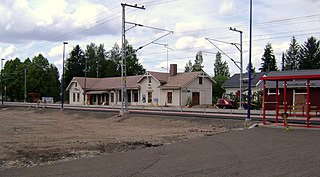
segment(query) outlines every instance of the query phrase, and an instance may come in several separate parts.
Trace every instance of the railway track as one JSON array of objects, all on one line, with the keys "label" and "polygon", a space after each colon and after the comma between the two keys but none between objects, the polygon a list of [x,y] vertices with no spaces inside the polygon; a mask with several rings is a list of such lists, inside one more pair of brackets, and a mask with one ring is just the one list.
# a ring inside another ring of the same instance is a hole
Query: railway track
[{"label": "railway track", "polygon": [[[195,109],[185,108],[173,108],[151,107],[129,107],[129,114],[155,115],[168,116],[191,117],[209,118],[222,119],[245,120],[247,116],[246,114],[246,110],[233,110],[235,109],[230,110],[224,109],[225,110],[217,109],[219,110],[211,109],[201,109],[193,108]],[[74,106],[65,104],[64,109],[67,110],[92,111],[113,112],[119,112],[121,107],[119,106]],[[25,107],[43,109],[61,109],[60,104],[47,104],[25,103],[11,102],[7,102],[5,107]],[[289,117],[288,120],[289,124],[305,125],[306,123],[305,117]],[[262,121],[263,119],[260,111],[254,110],[250,117],[252,121]],[[310,123],[311,126],[320,126],[320,118],[311,118]],[[274,123],[276,122],[275,115],[269,114],[266,118],[266,122]],[[278,124],[283,124],[283,118],[278,118]]]}]

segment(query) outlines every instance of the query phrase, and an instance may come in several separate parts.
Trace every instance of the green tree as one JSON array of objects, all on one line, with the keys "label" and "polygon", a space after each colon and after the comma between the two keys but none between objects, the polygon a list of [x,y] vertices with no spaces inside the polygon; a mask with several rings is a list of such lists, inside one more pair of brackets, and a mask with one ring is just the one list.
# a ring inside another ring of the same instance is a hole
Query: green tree
[{"label": "green tree", "polygon": [[87,60],[87,77],[98,77],[97,74],[97,66],[98,62],[97,57],[97,46],[93,43],[91,43],[86,46],[85,55],[85,56]]},{"label": "green tree", "polygon": [[26,72],[27,83],[26,81],[27,89],[27,93],[38,93],[42,96],[50,96],[55,98],[53,99],[58,101],[60,93],[60,86],[58,69],[54,65],[50,64],[46,58],[45,58],[40,54],[34,57],[31,62],[29,58],[28,58],[22,63],[19,58],[12,60],[7,61],[3,71],[4,79],[7,89],[7,95],[9,101],[20,101],[24,100],[24,96],[25,90],[24,86],[25,82],[25,68]]},{"label": "green tree", "polygon": [[[139,61],[138,57],[137,59],[136,50],[130,45],[129,44],[127,40],[126,42],[126,60],[127,76],[137,75],[144,74],[145,72],[145,70]],[[113,76],[121,76],[121,50],[118,44],[115,44],[113,48],[107,53],[107,58],[110,68],[110,70]]]},{"label": "green tree", "polygon": [[217,98],[221,98],[223,93],[226,91],[222,88],[222,85],[225,81],[229,79],[229,77],[222,75],[215,75],[213,78],[214,82],[215,80],[216,82],[213,86],[213,98],[215,99],[213,99],[215,103],[217,100]]},{"label": "green tree", "polygon": [[300,47],[294,36],[293,36],[288,50],[287,50],[284,58],[284,62],[285,70],[297,70],[299,67],[299,55]]},{"label": "green tree", "polygon": [[202,52],[197,52],[196,57],[194,63],[192,67],[192,71],[194,72],[197,71],[202,71],[202,70],[204,66],[203,65],[203,59]]},{"label": "green tree", "polygon": [[141,75],[145,73],[145,69],[143,67],[139,62],[139,59],[137,57],[136,52],[131,45],[127,45],[126,48],[126,57],[127,65],[126,63],[127,71],[127,76]]},{"label": "green tree", "polygon": [[3,77],[4,85],[6,86],[6,90],[7,100],[10,101],[20,101],[24,99],[24,94],[23,96],[24,90],[24,83],[23,85],[24,77],[24,67],[19,58],[15,58],[15,59],[7,61],[3,69]]},{"label": "green tree", "polygon": [[[251,73],[255,73],[255,69],[256,70],[252,63],[251,64]],[[249,70],[249,62],[246,68],[247,73]]]},{"label": "green tree", "polygon": [[281,71],[284,71],[285,69],[285,55],[283,51],[282,56],[282,58],[281,62],[282,60],[281,67]]},{"label": "green tree", "polygon": [[69,56],[66,61],[65,72],[65,89],[71,81],[73,77],[84,77],[85,75],[85,58],[84,53],[79,45],[76,45],[72,50],[69,55]]},{"label": "green tree", "polygon": [[27,79],[28,93],[39,93],[41,97],[44,96],[49,96],[54,98],[54,100],[60,100],[60,93],[61,89],[60,86],[58,69],[52,64],[49,64],[48,60],[43,55],[39,54],[39,55],[34,57],[31,62],[29,66],[27,68]]},{"label": "green tree", "polygon": [[265,48],[264,54],[263,55],[261,59],[262,61],[261,66],[262,67],[258,69],[263,72],[277,71],[276,59],[274,53],[273,55],[273,51],[271,43],[268,43]]},{"label": "green tree", "polygon": [[223,62],[222,60],[222,56],[220,52],[219,51],[216,55],[216,59],[214,65],[214,75],[217,76],[224,76],[228,78],[230,77],[229,67],[228,66],[226,61]]},{"label": "green tree", "polygon": [[186,64],[184,72],[192,72],[192,63],[190,59],[187,64],[186,62]]},{"label": "green tree", "polygon": [[112,61],[115,65],[115,70],[113,70],[111,71],[115,72],[114,76],[120,76],[121,74],[121,50],[118,44],[116,42],[113,47],[107,54],[107,56],[108,60]]},{"label": "green tree", "polygon": [[304,44],[301,48],[300,52],[300,56],[299,69],[319,69],[320,67],[320,44],[318,40],[314,37],[310,37]]},{"label": "green tree", "polygon": [[221,98],[222,94],[226,91],[221,87],[224,82],[229,79],[230,75],[229,68],[226,61],[223,62],[222,60],[222,56],[220,52],[219,51],[216,55],[216,59],[214,65],[214,75],[213,80],[217,81],[215,82],[217,83],[213,85],[213,91],[214,89],[213,96],[215,101],[217,98]]}]

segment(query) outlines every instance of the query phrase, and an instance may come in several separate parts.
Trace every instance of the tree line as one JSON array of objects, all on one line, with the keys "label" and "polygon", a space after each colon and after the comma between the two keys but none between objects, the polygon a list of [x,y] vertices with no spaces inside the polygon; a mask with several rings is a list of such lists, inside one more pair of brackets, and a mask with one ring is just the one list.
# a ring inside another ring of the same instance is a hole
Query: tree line
[{"label": "tree line", "polygon": [[[6,88],[7,101],[25,101],[25,93],[27,97],[26,101],[35,101],[31,99],[35,96],[39,98],[44,97],[53,97],[55,101],[61,101],[61,83],[59,71],[55,65],[49,63],[48,59],[41,54],[34,56],[30,61],[29,57],[22,62],[19,58],[12,59],[7,61],[2,71],[3,78],[3,82]],[[73,77],[84,77],[84,76],[97,78],[121,76],[121,49],[116,43],[110,51],[106,51],[103,44],[97,45],[93,43],[87,44],[85,50],[82,50],[80,46],[76,45],[69,54],[66,59],[65,66],[65,78],[64,91]],[[139,60],[136,55],[136,50],[126,42],[127,76],[144,74],[145,70],[139,62]],[[68,99],[68,94],[65,94],[67,101]]]},{"label": "tree line", "polygon": [[282,58],[281,69],[278,69],[277,66],[275,55],[274,55],[271,43],[267,44],[264,50],[264,53],[261,59],[262,63],[259,69],[260,71],[265,72],[281,70],[295,70],[316,69],[320,69],[320,41],[316,39],[316,38],[312,36],[306,40],[303,44],[299,45],[295,37],[293,36],[287,51],[282,53]]},{"label": "tree line", "polygon": [[[103,43],[98,46],[93,43],[91,43],[86,46],[85,50],[82,50],[80,46],[76,45],[71,51],[69,56],[66,61],[65,83],[69,84],[73,77],[90,77],[94,78],[115,77],[121,76],[121,49],[117,43],[115,43],[111,50],[107,52],[104,48]],[[140,75],[145,73],[145,70],[139,61],[136,54],[136,50],[126,41],[125,43],[126,49],[126,67],[127,76]]]},{"label": "tree line", "polygon": [[[46,58],[41,54],[32,58],[32,61],[28,58],[21,62],[19,58],[17,58],[7,61],[2,71],[2,76],[6,91],[7,99],[9,101],[31,101],[31,95],[35,95],[38,97],[37,95],[48,96],[52,97],[58,101],[61,91],[58,68],[54,65],[49,63],[47,58]],[[26,85],[26,90],[24,89]],[[27,96],[27,98],[24,97]]]},{"label": "tree line", "polygon": [[[262,72],[266,72],[282,70],[295,70],[316,69],[320,69],[320,41],[315,38],[316,37],[311,36],[308,40],[301,45],[298,44],[295,37],[293,37],[289,46],[288,50],[282,54],[282,58],[281,69],[278,69],[275,55],[274,55],[271,43],[267,43],[265,47],[264,52],[261,58],[261,67],[258,69]],[[226,61],[222,62],[222,54],[219,52],[217,52],[214,65],[214,76],[212,77],[216,82],[213,87],[214,92],[213,93],[214,100],[221,97],[221,96],[225,91],[221,87],[224,82],[230,78],[230,74],[228,65]],[[185,72],[202,71],[203,67],[203,61],[202,52],[198,52],[193,63],[190,59],[185,66]],[[251,65],[251,72],[255,73],[255,68]],[[246,69],[248,71],[248,65]]]}]

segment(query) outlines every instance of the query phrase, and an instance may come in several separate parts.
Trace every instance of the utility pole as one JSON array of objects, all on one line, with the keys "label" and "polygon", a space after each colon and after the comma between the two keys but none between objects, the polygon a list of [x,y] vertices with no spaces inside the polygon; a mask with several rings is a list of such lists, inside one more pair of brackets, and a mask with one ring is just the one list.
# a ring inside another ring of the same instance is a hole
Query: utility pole
[{"label": "utility pole", "polygon": [[128,109],[127,104],[128,104],[126,84],[126,62],[126,34],[125,36],[126,31],[125,10],[125,6],[144,10],[145,10],[144,6],[138,6],[137,4],[133,5],[130,5],[125,3],[121,3],[122,9],[122,47],[121,54],[122,52],[121,63],[121,103],[121,108],[120,115],[123,116],[126,111],[127,113]]},{"label": "utility pole", "polygon": [[240,30],[238,30],[235,28],[230,27],[229,30],[237,32],[241,33],[240,34],[240,48],[234,43],[231,44],[235,45],[240,52],[240,96],[239,94],[240,98],[240,104],[239,109],[243,109],[242,100],[242,81],[243,65],[243,57],[242,42],[242,36],[243,32]]},{"label": "utility pole", "polygon": [[250,28],[249,33],[249,62],[248,79],[248,104],[247,115],[246,124],[250,122],[251,120],[250,113],[251,115],[250,111],[251,107],[251,70],[252,66],[251,62],[252,48],[252,0],[250,0],[250,25],[249,30]]},{"label": "utility pole", "polygon": [[61,86],[62,84],[61,89],[61,110],[64,110],[64,68],[65,52],[65,45],[69,43],[67,42],[63,42],[63,56],[62,71],[62,77],[61,82],[62,82]]}]

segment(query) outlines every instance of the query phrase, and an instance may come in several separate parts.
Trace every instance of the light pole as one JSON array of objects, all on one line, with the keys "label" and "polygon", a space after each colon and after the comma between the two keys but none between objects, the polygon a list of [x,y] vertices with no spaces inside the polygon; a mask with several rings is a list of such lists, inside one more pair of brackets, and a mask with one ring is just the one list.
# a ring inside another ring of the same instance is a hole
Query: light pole
[{"label": "light pole", "polygon": [[246,124],[250,122],[251,120],[250,116],[251,102],[251,67],[252,69],[251,63],[252,47],[252,0],[250,0],[250,19],[249,36],[249,62],[248,79],[248,104],[247,115]]},{"label": "light pole", "polygon": [[169,47],[168,48],[168,44],[165,44],[153,42],[153,44],[161,45],[165,47],[166,48],[166,52],[167,56],[166,55],[167,59],[167,73],[169,73],[169,68],[168,59],[169,53],[168,53],[170,48],[171,51],[173,51],[173,49]]},{"label": "light pole", "polygon": [[61,86],[62,84],[61,89],[61,110],[64,110],[64,68],[65,52],[65,45],[69,43],[67,42],[63,42],[63,56],[62,71],[62,75],[61,84],[62,82]]},{"label": "light pole", "polygon": [[27,100],[27,92],[26,89],[27,91],[26,86],[26,82],[27,82],[26,78],[26,74],[27,70],[25,65],[24,72],[24,101],[26,104]]},{"label": "light pole", "polygon": [[87,57],[85,57],[85,74],[84,87],[84,95],[83,93],[84,99],[84,105],[88,104],[86,102],[86,85],[87,71]]},{"label": "light pole", "polygon": [[3,83],[3,77],[2,79],[3,73],[3,61],[6,59],[1,59],[1,88],[2,102],[2,107],[4,103],[3,102],[4,98],[3,93],[4,89],[3,91],[4,88]]},{"label": "light pole", "polygon": [[243,60],[242,55],[243,57],[242,42],[242,36],[243,32],[240,30],[238,30],[235,28],[230,27],[229,30],[237,32],[241,33],[240,34],[240,48],[234,43],[231,44],[235,45],[240,52],[240,96],[239,94],[240,98],[240,104],[239,109],[243,109],[242,102],[242,81],[243,65]]}]

